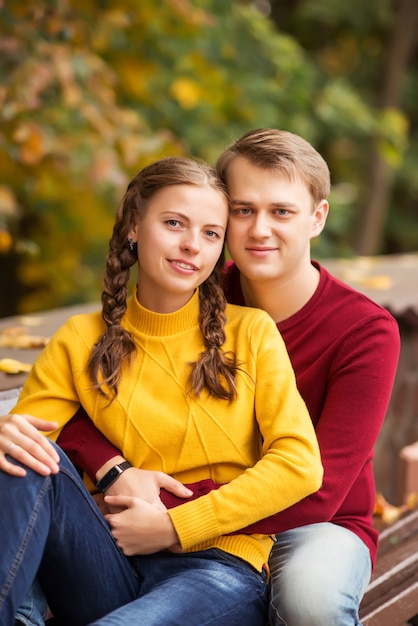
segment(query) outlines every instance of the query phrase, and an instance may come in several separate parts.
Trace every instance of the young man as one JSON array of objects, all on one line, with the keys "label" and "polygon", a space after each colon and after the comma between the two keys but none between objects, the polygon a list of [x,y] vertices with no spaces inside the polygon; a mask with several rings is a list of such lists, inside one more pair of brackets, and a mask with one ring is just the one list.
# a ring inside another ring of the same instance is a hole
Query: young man
[{"label": "young man", "polygon": [[[399,356],[399,334],[396,322],[387,311],[333,277],[317,263],[311,261],[310,242],[322,232],[328,215],[329,171],[324,160],[310,144],[297,135],[275,129],[261,129],[249,133],[237,141],[221,155],[217,166],[228,185],[231,197],[231,210],[228,231],[228,246],[235,263],[230,263],[225,272],[225,291],[230,302],[265,309],[275,321],[287,347],[296,375],[299,390],[307,405],[318,436],[324,470],[323,485],[319,491],[275,516],[276,542],[270,558],[271,588],[270,623],[275,626],[359,626],[358,608],[376,558],[377,534],[372,524],[375,493],[372,462],[374,445],[387,410]],[[94,443],[90,422],[79,416],[63,433],[60,443],[89,474],[99,480],[123,458],[98,435]],[[119,476],[106,493],[139,493],[138,470],[130,469]],[[161,487],[181,495],[180,488],[169,476],[153,476],[154,485],[142,496],[152,500]]]},{"label": "young man", "polygon": [[217,166],[227,183],[231,197],[231,208],[228,229],[228,246],[234,263],[226,271],[226,294],[230,302],[262,308],[274,319],[287,347],[296,375],[299,390],[307,405],[316,430],[324,467],[324,478],[321,490],[278,515],[277,539],[270,558],[271,590],[270,622],[275,625],[300,626],[355,626],[359,624],[358,609],[376,557],[377,534],[372,525],[375,492],[372,462],[374,446],[387,410],[397,366],[400,344],[397,324],[387,311],[333,277],[317,263],[311,261],[310,242],[322,232],[327,218],[330,178],[327,164],[311,145],[298,136],[279,130],[263,129],[246,134],[220,156]]}]

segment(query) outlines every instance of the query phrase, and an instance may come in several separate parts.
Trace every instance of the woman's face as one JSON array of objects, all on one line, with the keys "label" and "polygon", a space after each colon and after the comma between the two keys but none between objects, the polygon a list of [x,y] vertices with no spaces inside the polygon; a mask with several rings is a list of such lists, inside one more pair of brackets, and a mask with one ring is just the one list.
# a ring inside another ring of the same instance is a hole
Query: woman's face
[{"label": "woman's face", "polygon": [[132,235],[138,249],[138,299],[143,306],[151,310],[162,313],[172,312],[184,306],[199,285],[203,283],[211,273],[222,251],[228,216],[228,206],[226,198],[221,192],[208,187],[202,187],[191,185],[174,185],[162,189],[149,201],[144,217],[139,220]]}]

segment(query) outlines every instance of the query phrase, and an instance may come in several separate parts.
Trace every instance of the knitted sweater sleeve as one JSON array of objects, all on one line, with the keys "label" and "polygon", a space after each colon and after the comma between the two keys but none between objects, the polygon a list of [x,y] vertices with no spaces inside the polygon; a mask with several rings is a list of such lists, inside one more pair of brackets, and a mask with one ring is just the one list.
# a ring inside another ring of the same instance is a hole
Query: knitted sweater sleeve
[{"label": "knitted sweater sleeve", "polygon": [[116,456],[121,454],[120,450],[115,446],[101,433],[87,414],[83,407],[80,407],[76,413],[72,418],[64,427],[57,440],[58,444],[74,464],[82,469],[95,484],[96,481],[96,473],[107,461]]}]

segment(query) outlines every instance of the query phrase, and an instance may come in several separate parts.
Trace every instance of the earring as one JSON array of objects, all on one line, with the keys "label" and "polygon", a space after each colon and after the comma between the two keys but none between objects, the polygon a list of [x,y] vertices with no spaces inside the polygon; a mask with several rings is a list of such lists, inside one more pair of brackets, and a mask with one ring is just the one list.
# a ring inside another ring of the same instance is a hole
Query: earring
[{"label": "earring", "polygon": [[129,241],[129,246],[131,253],[134,249],[134,246],[133,239],[131,236],[128,241]]}]

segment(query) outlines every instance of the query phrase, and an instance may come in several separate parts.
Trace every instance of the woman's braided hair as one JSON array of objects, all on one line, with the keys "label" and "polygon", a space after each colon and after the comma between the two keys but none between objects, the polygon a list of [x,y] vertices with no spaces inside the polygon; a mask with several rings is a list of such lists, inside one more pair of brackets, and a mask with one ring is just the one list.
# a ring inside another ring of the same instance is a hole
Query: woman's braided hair
[{"label": "woman's braided hair", "polygon": [[[88,364],[88,371],[94,388],[106,397],[110,395],[113,399],[117,396],[123,365],[129,362],[136,350],[132,334],[121,326],[121,322],[127,308],[128,284],[131,268],[138,260],[136,245],[131,251],[128,241],[128,234],[138,220],[144,215],[149,202],[158,191],[170,185],[190,185],[213,188],[228,197],[226,188],[214,169],[208,165],[191,159],[176,157],[168,157],[160,160],[142,169],[130,182],[117,212],[106,263],[102,295],[102,315],[106,328],[93,347]],[[197,397],[205,387],[212,396],[230,400],[236,396],[236,359],[234,353],[224,353],[221,348],[225,341],[226,301],[221,285],[220,276],[224,261],[223,251],[212,273],[199,288],[200,308],[199,323],[206,349],[198,357],[197,361],[193,363],[189,383],[191,392]]]}]

